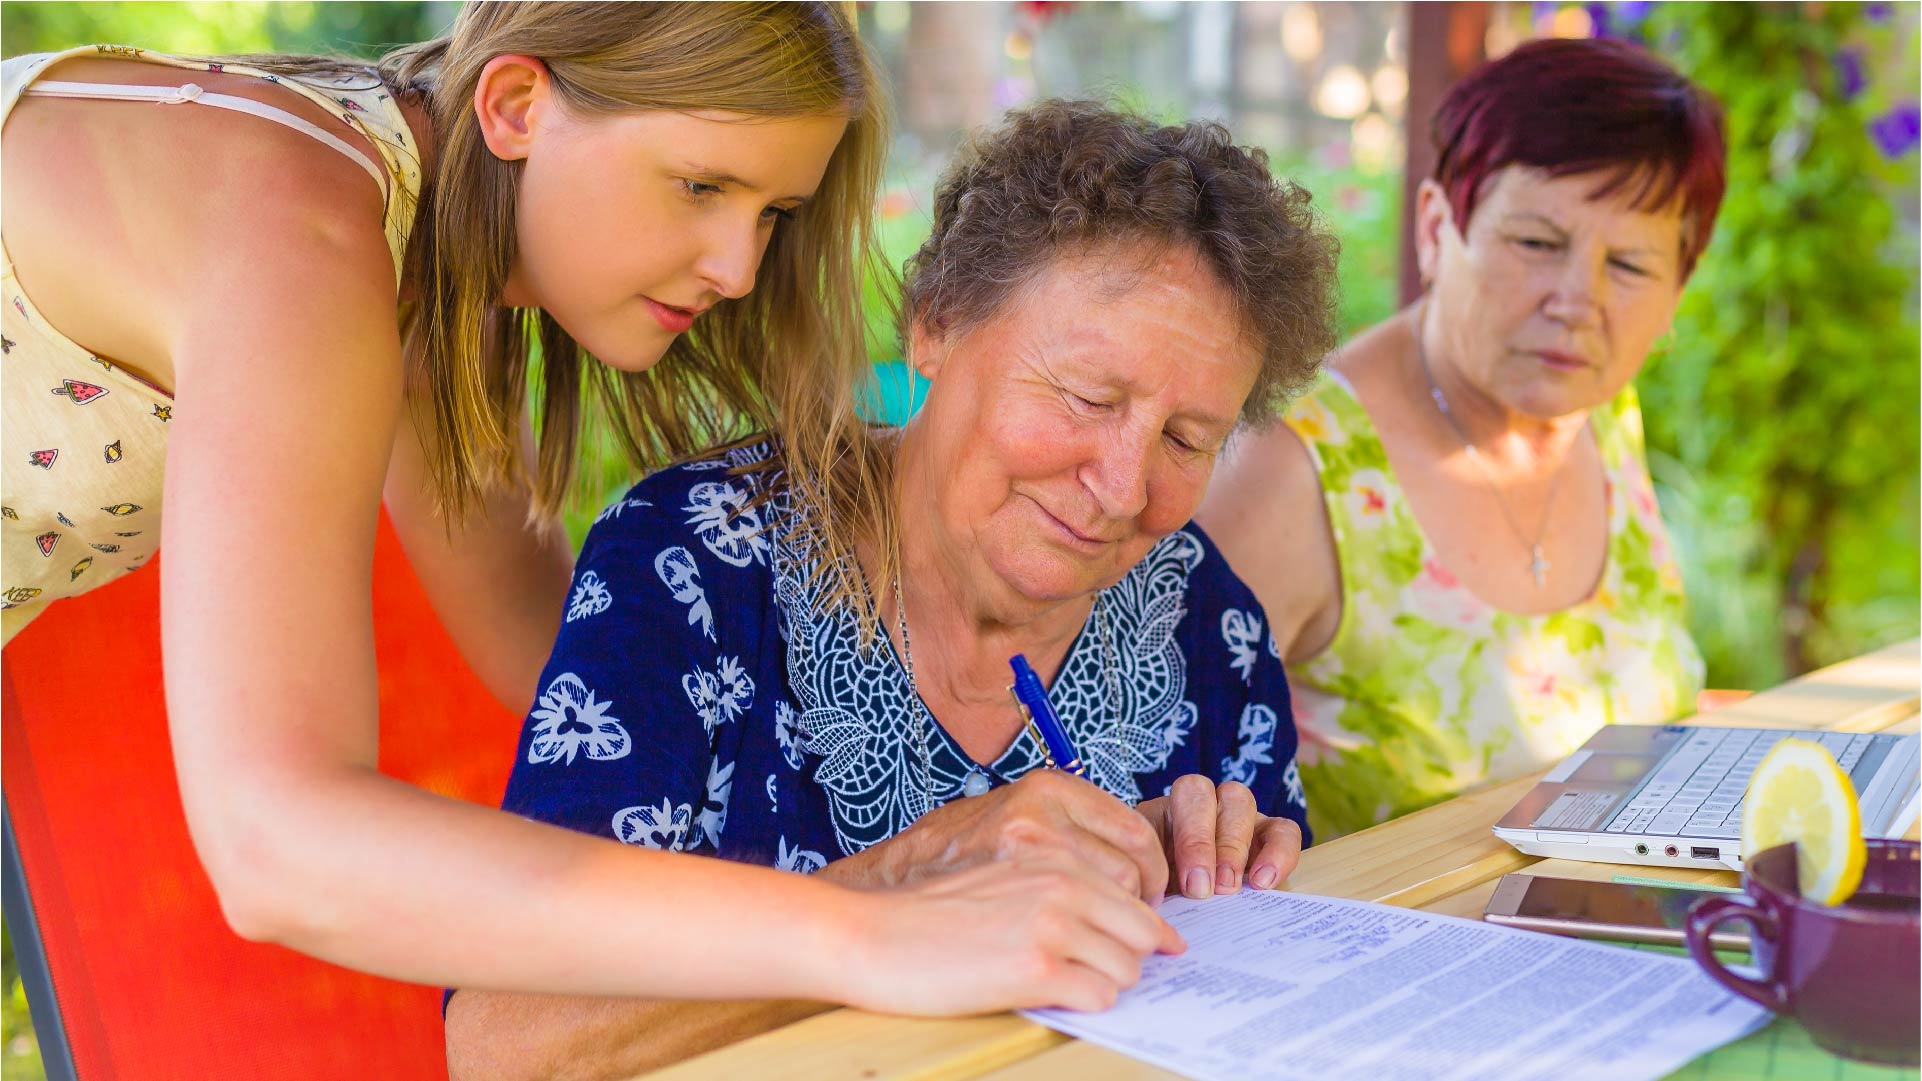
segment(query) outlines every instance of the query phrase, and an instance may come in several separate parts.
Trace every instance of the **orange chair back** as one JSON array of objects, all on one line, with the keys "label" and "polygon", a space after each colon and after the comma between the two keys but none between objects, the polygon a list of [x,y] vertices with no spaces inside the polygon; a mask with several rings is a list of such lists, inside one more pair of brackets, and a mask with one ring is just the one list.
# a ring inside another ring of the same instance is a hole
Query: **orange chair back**
[{"label": "orange chair back", "polygon": [[[446,1077],[439,989],[365,976],[274,946],[246,942],[229,931],[189,841],[168,741],[158,629],[158,571],[152,566],[87,595],[53,604],[0,655],[6,686],[0,778],[78,1078],[134,1081],[373,1078],[433,1081]],[[384,515],[375,562],[375,612],[381,707],[380,763],[383,772],[457,798],[497,805],[515,752],[519,719],[495,702],[469,670],[434,617]]]}]

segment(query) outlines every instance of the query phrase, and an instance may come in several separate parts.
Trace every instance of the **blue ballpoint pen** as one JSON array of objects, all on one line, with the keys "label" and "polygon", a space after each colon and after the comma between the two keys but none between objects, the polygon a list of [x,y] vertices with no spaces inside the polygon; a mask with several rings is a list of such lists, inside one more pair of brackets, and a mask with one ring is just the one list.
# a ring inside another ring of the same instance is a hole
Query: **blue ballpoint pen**
[{"label": "blue ballpoint pen", "polygon": [[1053,708],[1040,679],[1024,656],[1018,653],[1009,660],[1014,673],[1014,683],[1011,690],[1021,710],[1040,739],[1049,759],[1048,766],[1086,778],[1088,768],[1080,759]]}]

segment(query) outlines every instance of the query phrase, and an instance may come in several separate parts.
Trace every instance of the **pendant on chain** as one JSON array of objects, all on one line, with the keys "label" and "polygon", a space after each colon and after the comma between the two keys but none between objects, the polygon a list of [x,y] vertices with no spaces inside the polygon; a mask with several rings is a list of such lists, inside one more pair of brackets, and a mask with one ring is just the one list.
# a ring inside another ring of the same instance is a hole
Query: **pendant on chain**
[{"label": "pendant on chain", "polygon": [[1529,568],[1537,588],[1544,587],[1546,574],[1551,565],[1542,552],[1542,547],[1538,544],[1531,547],[1531,558]]}]

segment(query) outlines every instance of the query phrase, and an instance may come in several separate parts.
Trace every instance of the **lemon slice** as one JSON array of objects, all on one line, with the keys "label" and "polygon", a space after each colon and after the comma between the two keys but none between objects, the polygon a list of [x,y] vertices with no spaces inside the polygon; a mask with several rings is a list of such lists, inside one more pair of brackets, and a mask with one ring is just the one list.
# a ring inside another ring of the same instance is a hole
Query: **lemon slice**
[{"label": "lemon slice", "polygon": [[1758,853],[1784,843],[1796,843],[1800,892],[1808,899],[1831,905],[1845,901],[1859,885],[1867,857],[1854,785],[1826,748],[1812,741],[1786,737],[1775,744],[1753,773],[1745,798],[1741,830],[1742,850],[1745,862]]}]

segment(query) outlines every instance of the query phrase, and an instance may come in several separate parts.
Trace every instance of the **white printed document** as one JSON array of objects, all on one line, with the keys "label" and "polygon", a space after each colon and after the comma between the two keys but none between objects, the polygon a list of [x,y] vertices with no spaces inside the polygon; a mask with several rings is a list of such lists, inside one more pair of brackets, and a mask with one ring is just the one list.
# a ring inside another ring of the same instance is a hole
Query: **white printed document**
[{"label": "white printed document", "polygon": [[1026,1016],[1057,1030],[1204,1081],[1252,1078],[1389,1081],[1500,1078],[1509,1081],[1657,1078],[1767,1022],[1769,1012],[1722,989],[1686,959],[1382,905],[1300,894],[1246,891],[1201,902],[1171,898],[1160,910],[1189,942],[1185,955],[1150,957],[1140,982],[1103,1014],[1041,1009]]}]

